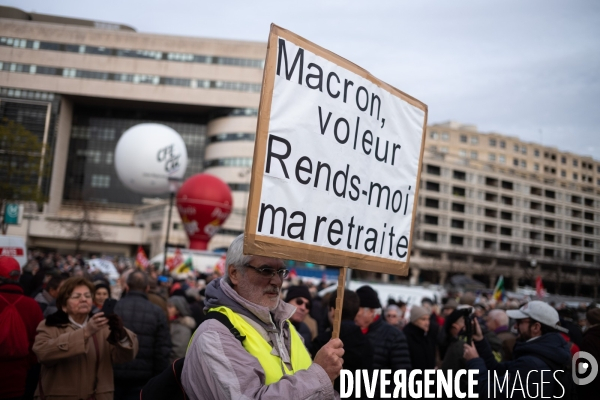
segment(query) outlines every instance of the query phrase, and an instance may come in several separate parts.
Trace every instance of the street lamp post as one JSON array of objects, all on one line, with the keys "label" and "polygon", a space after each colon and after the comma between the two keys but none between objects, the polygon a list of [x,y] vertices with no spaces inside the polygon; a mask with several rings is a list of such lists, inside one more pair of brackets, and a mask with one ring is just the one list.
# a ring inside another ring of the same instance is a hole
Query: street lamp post
[{"label": "street lamp post", "polygon": [[171,223],[171,217],[174,199],[182,183],[182,178],[170,177],[168,179],[169,185],[170,199],[169,204],[168,215],[168,219],[166,233],[166,237],[164,247],[163,270],[163,274],[167,276],[167,252],[168,248],[169,238]]}]

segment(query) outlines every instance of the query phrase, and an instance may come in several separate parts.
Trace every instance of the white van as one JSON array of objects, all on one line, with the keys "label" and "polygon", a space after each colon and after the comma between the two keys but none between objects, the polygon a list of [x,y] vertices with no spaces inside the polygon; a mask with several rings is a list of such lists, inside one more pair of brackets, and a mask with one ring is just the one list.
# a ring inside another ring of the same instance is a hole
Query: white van
[{"label": "white van", "polygon": [[27,254],[27,250],[24,237],[14,236],[0,236],[0,256],[9,256],[15,258],[19,263],[22,269],[28,261]]},{"label": "white van", "polygon": [[[365,285],[371,286],[377,293],[381,304],[385,308],[390,297],[396,301],[400,300],[406,303],[409,310],[413,305],[421,305],[422,298],[430,298],[435,304],[441,304],[441,300],[447,294],[443,288],[435,286],[426,287],[420,286],[410,286],[395,284],[374,283],[352,280],[349,284],[348,289],[355,291],[359,288]],[[327,293],[332,292],[337,289],[337,284],[321,290],[318,295],[322,296]]]}]

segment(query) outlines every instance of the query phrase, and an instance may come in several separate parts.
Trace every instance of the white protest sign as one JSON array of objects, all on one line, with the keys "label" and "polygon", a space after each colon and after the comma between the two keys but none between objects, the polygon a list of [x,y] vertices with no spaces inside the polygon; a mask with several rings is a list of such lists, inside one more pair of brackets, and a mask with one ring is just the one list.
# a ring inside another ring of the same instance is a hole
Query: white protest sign
[{"label": "white protest sign", "polygon": [[262,255],[397,274],[405,274],[409,258],[427,114],[427,106],[380,81],[350,62],[276,26],[272,26],[261,98],[244,253]]},{"label": "white protest sign", "polygon": [[116,268],[112,262],[107,260],[101,259],[91,259],[87,261],[90,268],[90,271],[93,272],[97,270],[108,276],[111,279],[118,279],[120,276]]}]

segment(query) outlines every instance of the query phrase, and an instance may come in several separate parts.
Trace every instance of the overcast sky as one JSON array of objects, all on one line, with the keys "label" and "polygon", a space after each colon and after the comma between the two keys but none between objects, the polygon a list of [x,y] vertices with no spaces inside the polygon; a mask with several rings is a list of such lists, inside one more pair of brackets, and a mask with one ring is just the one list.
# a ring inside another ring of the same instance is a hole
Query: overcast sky
[{"label": "overcast sky", "polygon": [[199,0],[0,0],[0,4],[20,8],[26,11],[128,24],[140,32],[259,41],[266,42],[271,21],[290,30],[356,63],[376,76],[429,105],[429,123],[453,120],[476,125],[480,131],[506,134],[600,159],[600,0],[528,0],[422,0],[402,1],[306,0],[302,1],[236,0],[203,1]]}]

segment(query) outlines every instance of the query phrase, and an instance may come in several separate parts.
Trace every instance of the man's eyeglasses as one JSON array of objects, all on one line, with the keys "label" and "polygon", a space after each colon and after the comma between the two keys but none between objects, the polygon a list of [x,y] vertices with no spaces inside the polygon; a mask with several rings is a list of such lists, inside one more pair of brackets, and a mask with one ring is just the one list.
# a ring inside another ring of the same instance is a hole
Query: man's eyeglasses
[{"label": "man's eyeglasses", "polygon": [[309,309],[310,309],[310,301],[301,299],[302,298],[297,298],[292,301],[298,306],[306,305],[306,308]]},{"label": "man's eyeglasses", "polygon": [[283,268],[279,269],[275,269],[271,267],[264,265],[259,267],[255,267],[249,264],[245,264],[244,267],[248,267],[254,270],[262,276],[266,278],[271,278],[275,276],[276,273],[282,279],[286,279],[289,274],[290,270]]}]

